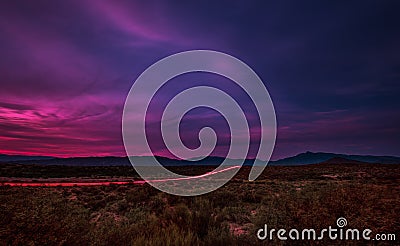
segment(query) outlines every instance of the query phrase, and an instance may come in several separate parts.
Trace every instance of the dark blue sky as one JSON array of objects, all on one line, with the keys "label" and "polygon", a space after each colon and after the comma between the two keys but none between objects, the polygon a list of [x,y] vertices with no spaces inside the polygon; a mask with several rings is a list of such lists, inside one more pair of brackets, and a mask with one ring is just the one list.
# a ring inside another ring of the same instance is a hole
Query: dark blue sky
[{"label": "dark blue sky", "polygon": [[[121,117],[124,100],[133,82],[149,65],[162,58],[177,52],[194,49],[209,49],[225,52],[241,59],[253,68],[265,82],[275,105],[278,127],[277,144],[273,155],[274,159],[309,150],[360,154],[399,155],[400,137],[399,95],[400,89],[400,4],[396,1],[278,1],[274,2],[218,1],[201,2],[131,1],[86,2],[78,1],[15,1],[0,3],[0,80],[0,149],[2,153],[19,154],[47,154],[60,156],[111,155],[125,155],[121,138]],[[220,154],[224,153],[225,122],[216,116],[213,123],[220,132]],[[189,146],[196,142],[192,129],[183,129],[183,137]],[[203,117],[208,119],[210,112],[199,110],[191,115],[196,122]],[[199,77],[194,76],[185,78],[196,83]],[[175,89],[170,89],[163,94],[173,93]],[[160,144],[158,152],[164,152]]]}]

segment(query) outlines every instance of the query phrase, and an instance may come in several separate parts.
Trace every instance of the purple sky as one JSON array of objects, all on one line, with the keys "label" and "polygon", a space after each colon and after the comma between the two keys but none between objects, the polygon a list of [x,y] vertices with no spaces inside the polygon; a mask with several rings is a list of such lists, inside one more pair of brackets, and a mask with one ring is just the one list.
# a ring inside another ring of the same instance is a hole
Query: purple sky
[{"label": "purple sky", "polygon": [[[194,3],[156,1],[43,1],[9,1],[0,3],[0,152],[8,154],[25,154],[67,156],[84,156],[125,155],[121,134],[121,120],[124,101],[133,82],[149,65],[162,58],[177,52],[194,49],[210,49],[228,53],[241,59],[253,68],[265,82],[275,105],[278,127],[277,143],[272,159],[277,159],[309,150],[358,154],[399,155],[400,137],[400,45],[400,5],[397,1],[329,2],[278,1],[274,3],[236,1],[202,2]],[[197,145],[197,131],[203,127],[199,122],[207,122],[217,130],[219,139],[214,155],[224,155],[229,139],[225,121],[211,110],[198,109],[187,116],[181,130],[183,140],[190,148]],[[186,80],[185,85],[207,84],[224,88],[238,97],[257,134],[257,124],[251,103],[224,79],[204,74],[192,74],[171,80],[171,85],[160,92],[155,105],[161,105],[164,101],[182,88],[173,85],[174,80]],[[155,127],[151,130],[155,153],[166,154]],[[251,149],[256,149],[257,137],[253,138]],[[156,116],[161,107],[154,106]]]}]

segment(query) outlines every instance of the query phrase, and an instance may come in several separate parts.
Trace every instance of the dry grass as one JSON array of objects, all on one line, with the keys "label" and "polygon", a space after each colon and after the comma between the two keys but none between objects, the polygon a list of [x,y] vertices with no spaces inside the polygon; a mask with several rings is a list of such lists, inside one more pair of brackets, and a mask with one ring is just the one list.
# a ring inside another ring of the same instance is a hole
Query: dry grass
[{"label": "dry grass", "polygon": [[[257,245],[269,242],[260,242],[254,233],[266,223],[271,227],[288,228],[325,228],[330,225],[334,226],[338,217],[346,217],[351,228],[369,228],[374,232],[395,232],[399,237],[400,225],[398,219],[400,212],[400,167],[396,165],[337,165],[317,165],[297,167],[267,167],[263,175],[255,182],[245,181],[250,168],[243,168],[233,180],[217,191],[197,197],[179,197],[162,193],[147,185],[134,185],[83,187],[0,187],[0,243],[6,245],[193,245]],[[309,244],[343,244],[355,242],[328,241],[326,242],[305,242]],[[276,245],[283,243],[275,240]],[[190,173],[190,167],[184,171]],[[362,246],[366,242],[358,242]]]}]

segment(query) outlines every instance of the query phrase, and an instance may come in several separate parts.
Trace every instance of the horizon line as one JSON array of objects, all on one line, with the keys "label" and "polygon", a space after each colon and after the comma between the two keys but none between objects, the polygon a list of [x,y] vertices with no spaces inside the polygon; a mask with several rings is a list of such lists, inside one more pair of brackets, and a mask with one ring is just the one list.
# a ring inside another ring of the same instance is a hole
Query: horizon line
[{"label": "horizon line", "polygon": [[[101,155],[95,156],[91,155],[83,156],[67,156],[65,157],[49,155],[26,154],[10,154],[0,153],[0,155],[11,156],[19,156],[45,158],[61,159],[80,158],[104,158],[111,157],[115,158],[138,157],[152,157],[151,155],[136,155],[132,156],[124,155]],[[316,154],[334,154],[339,155],[358,156],[362,156],[385,157],[393,157],[400,158],[400,155],[392,155],[358,154],[338,153],[334,152],[312,151],[301,152],[290,156],[288,156],[273,160],[271,159],[267,162],[273,161],[277,161],[297,156],[301,154],[305,154],[309,153]],[[152,156],[158,158],[166,158],[172,160],[186,161],[190,161],[190,159],[182,159],[165,156],[157,155]],[[242,158],[228,158],[221,156],[206,156],[199,159],[201,160],[205,158],[224,158],[234,160],[238,160]],[[256,160],[256,158],[247,158],[243,160]],[[199,157],[191,157],[194,158],[201,158]],[[264,161],[266,160],[262,160],[259,159],[257,160]]]}]

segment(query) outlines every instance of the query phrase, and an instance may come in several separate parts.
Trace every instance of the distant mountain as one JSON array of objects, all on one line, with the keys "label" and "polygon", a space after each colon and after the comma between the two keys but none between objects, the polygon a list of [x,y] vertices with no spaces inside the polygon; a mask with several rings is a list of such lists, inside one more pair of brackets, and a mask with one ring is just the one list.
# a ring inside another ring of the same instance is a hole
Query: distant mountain
[{"label": "distant mountain", "polygon": [[366,162],[356,161],[358,160],[352,160],[340,157],[334,157],[330,159],[318,164],[366,164]]},{"label": "distant mountain", "polygon": [[[122,166],[131,165],[128,157],[73,157],[71,158],[60,158],[38,159],[19,159],[21,160],[11,159],[2,162],[10,162],[24,164],[56,165],[77,166]],[[221,157],[205,157],[204,159],[196,161],[171,159],[166,157],[156,157],[159,162],[166,166],[177,166],[200,165],[219,165],[223,162],[225,158]],[[147,156],[136,156],[132,158],[134,165],[145,166],[151,164],[151,157]],[[235,165],[239,164],[240,160],[228,159],[227,163],[231,165]],[[245,160],[244,165],[251,165],[255,160],[249,159],[250,160]]]},{"label": "distant mountain", "polygon": [[392,164],[400,164],[400,157],[388,156],[382,156],[360,155],[351,155],[341,154],[329,153],[319,152],[315,153],[311,152],[305,152],[292,157],[285,158],[277,161],[271,162],[271,165],[298,165],[315,164],[325,162],[331,159],[335,158],[339,158],[356,161],[369,163]]},{"label": "distant mountain", "polygon": [[[275,165],[290,166],[323,163],[337,164],[344,163],[350,164],[365,163],[396,164],[400,164],[400,157],[386,156],[354,155],[351,155],[317,152],[318,153],[306,152],[290,157],[275,161],[270,161],[268,165]],[[128,157],[84,157],[58,158],[47,156],[31,156],[9,155],[0,155],[0,162],[27,164],[56,165],[77,166],[127,166],[131,165]],[[177,166],[200,165],[209,165],[213,166],[219,165],[226,159],[222,157],[216,157],[210,156],[198,161],[172,159],[165,157],[155,157],[165,166]],[[146,156],[137,156],[132,158],[134,165],[141,166],[151,164],[150,157]],[[241,163],[241,161],[237,159],[228,159],[227,163],[231,165],[237,165]],[[250,166],[254,163],[254,159],[246,159],[243,165]]]},{"label": "distant mountain", "polygon": [[72,157],[70,158],[55,158],[43,160],[36,160],[18,161],[18,163],[23,164],[32,164],[49,165],[53,165],[76,166],[121,166],[130,165],[130,163],[127,157]]},{"label": "distant mountain", "polygon": [[0,154],[0,162],[10,162],[21,161],[38,160],[43,160],[54,159],[54,157],[48,156],[34,156],[16,155],[12,155]]}]

